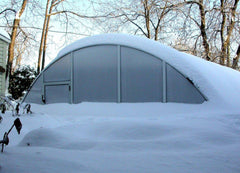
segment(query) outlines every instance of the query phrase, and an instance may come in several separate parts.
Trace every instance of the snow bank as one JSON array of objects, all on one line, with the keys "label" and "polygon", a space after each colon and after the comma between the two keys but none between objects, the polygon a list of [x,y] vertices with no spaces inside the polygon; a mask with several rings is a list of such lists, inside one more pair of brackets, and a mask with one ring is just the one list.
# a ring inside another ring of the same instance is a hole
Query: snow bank
[{"label": "snow bank", "polygon": [[[72,125],[63,126],[53,129],[42,128],[29,132],[20,143],[20,146],[49,147],[70,150],[91,150],[104,151],[102,150],[130,152],[139,151],[154,151],[156,152],[176,150],[179,152],[185,152],[195,150],[208,150],[208,148],[224,147],[230,145],[238,145],[240,141],[238,137],[237,133],[233,133],[230,129],[223,127],[221,123],[205,122],[205,120],[196,118],[195,120],[186,121],[185,119],[176,119],[174,121],[168,118],[165,121],[161,119],[133,119],[109,118],[104,120],[96,118],[94,123],[92,120]],[[174,122],[177,120],[178,123]]]},{"label": "snow bank", "polygon": [[[1,172],[47,172],[80,172],[91,173],[134,172],[143,173],[174,172],[183,173],[190,172],[201,173],[214,172],[223,173],[227,172],[236,173],[240,171],[239,157],[240,131],[240,118],[239,114],[228,113],[223,110],[216,110],[204,109],[205,105],[182,105],[182,109],[177,110],[179,104],[165,104],[174,110],[170,113],[164,110],[160,111],[164,104],[157,104],[153,103],[145,104],[125,104],[103,103],[83,103],[78,105],[62,104],[38,105],[32,105],[34,114],[20,116],[23,126],[20,137],[14,132],[10,138],[10,146],[6,147],[0,158],[0,168]],[[5,123],[14,119],[9,115],[4,116]],[[0,124],[1,129],[5,128],[3,124]],[[14,139],[18,141],[13,144]]]}]

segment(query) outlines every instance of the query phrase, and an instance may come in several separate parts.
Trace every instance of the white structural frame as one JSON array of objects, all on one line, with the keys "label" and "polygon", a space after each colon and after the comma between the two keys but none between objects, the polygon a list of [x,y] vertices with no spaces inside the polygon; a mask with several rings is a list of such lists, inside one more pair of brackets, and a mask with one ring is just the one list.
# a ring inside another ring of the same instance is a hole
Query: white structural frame
[{"label": "white structural frame", "polygon": [[121,46],[119,45],[117,45],[117,93],[118,91],[117,96],[117,102],[120,103],[121,101]]}]

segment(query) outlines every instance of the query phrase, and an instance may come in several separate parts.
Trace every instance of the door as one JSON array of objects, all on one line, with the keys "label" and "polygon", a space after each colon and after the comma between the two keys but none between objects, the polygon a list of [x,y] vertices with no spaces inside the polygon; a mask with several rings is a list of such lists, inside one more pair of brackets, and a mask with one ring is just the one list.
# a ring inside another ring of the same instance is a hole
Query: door
[{"label": "door", "polygon": [[67,84],[61,84],[59,85],[45,85],[45,102],[48,103],[70,103],[70,86]]}]

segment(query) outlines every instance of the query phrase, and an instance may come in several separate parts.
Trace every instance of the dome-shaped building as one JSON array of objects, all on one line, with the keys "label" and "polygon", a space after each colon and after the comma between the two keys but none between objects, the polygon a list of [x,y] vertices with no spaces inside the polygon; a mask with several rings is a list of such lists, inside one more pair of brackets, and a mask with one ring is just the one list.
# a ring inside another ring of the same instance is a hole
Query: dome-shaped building
[{"label": "dome-shaped building", "polygon": [[58,55],[39,75],[30,88],[23,101],[31,103],[69,103],[92,102],[115,102],[119,103],[124,102],[162,102],[193,103],[198,104],[207,101],[218,93],[211,80],[217,72],[212,72],[208,76],[209,66],[217,66],[217,68],[222,68],[217,65],[187,54],[178,51],[150,39],[120,34],[104,34],[78,40],[61,50]]}]

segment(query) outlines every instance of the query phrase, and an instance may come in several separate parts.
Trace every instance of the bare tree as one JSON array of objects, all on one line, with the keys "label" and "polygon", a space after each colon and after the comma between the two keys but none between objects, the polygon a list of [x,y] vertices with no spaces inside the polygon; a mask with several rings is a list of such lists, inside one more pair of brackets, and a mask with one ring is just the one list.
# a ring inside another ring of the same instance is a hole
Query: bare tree
[{"label": "bare tree", "polygon": [[[66,37],[63,39],[73,39],[68,35],[70,29],[72,33],[81,31],[85,35],[110,32],[120,32],[145,36],[145,37],[156,40],[160,40],[172,46],[201,57],[207,60],[212,61],[234,68],[238,68],[240,36],[240,23],[239,0],[148,0],[132,0],[128,1],[124,0],[115,1],[109,0],[88,0],[87,5],[83,8],[77,8],[73,0],[47,0],[45,8],[39,8],[39,13],[43,20],[43,26],[32,26],[30,22],[28,25],[32,30],[42,31],[40,45],[38,40],[34,41],[39,44],[38,59],[37,68],[39,73],[44,68],[47,48],[47,44],[52,43],[51,36],[53,37],[52,31],[56,32],[53,28],[56,23],[63,28],[57,32],[62,32],[61,37]],[[13,28],[17,28],[18,31],[15,37],[21,32],[22,37],[21,43],[24,42],[24,33],[19,25],[16,26],[9,24]],[[5,8],[0,14],[13,13],[19,14],[12,8]],[[20,53],[25,49],[22,47],[16,57],[16,65],[21,58]],[[28,13],[30,19],[33,15],[40,16],[37,14]],[[14,49],[17,50],[16,44]],[[54,26],[52,21],[54,18]],[[26,45],[26,50],[29,49]],[[82,3],[77,5],[83,5]]]},{"label": "bare tree", "polygon": [[8,54],[8,59],[6,69],[6,79],[8,82],[9,75],[10,75],[12,71],[12,67],[14,56],[15,38],[16,40],[17,31],[20,23],[21,17],[24,11],[28,1],[27,0],[23,0],[22,3],[20,10],[17,12],[16,13],[15,18],[13,22],[12,31],[10,36],[11,40],[10,45],[9,43]]},{"label": "bare tree", "polygon": [[[182,5],[179,0],[148,0],[142,0],[120,1],[103,1],[98,1],[98,7],[101,8],[97,10],[104,13],[104,9],[108,9],[105,13],[110,13],[112,14],[103,19],[100,20],[96,23],[104,28],[104,32],[108,32],[107,29],[111,32],[115,32],[122,31],[138,35],[142,35],[150,39],[159,40],[161,33],[163,37],[167,37],[167,32],[163,31],[167,31],[171,23],[177,15],[177,14],[172,12],[177,10],[177,7]],[[111,5],[111,11],[109,12],[109,7]]]},{"label": "bare tree", "polygon": [[[231,6],[232,4],[224,0],[220,0],[221,2],[221,9],[220,9],[222,17],[221,28],[220,32],[221,34],[221,53],[220,64],[230,66],[230,44],[231,44],[230,42],[235,24],[236,9],[237,9],[238,4],[239,0],[235,0],[233,3],[233,6]],[[228,21],[227,22],[227,17],[230,20]],[[227,60],[227,62],[224,61]],[[226,30],[228,31],[225,31]]]},{"label": "bare tree", "polygon": [[[66,0],[47,0],[45,12],[45,16],[43,26],[42,33],[39,50],[38,63],[37,69],[37,73],[41,72],[40,71],[40,67],[41,65],[41,70],[43,70],[45,65],[46,50],[47,46],[47,41],[48,33],[50,22],[51,15],[52,16],[58,14],[64,13],[67,11],[57,11],[57,6]],[[56,11],[53,11],[54,10]]]},{"label": "bare tree", "polygon": [[50,0],[47,0],[45,12],[45,16],[43,25],[41,38],[40,42],[39,51],[38,59],[37,72],[38,73],[40,72],[41,64],[42,56],[43,48],[43,44],[45,39],[46,25],[48,17],[47,18],[48,14]]},{"label": "bare tree", "polygon": [[[211,3],[207,0],[185,0],[184,3],[186,4],[182,10],[182,13],[185,17],[184,21],[188,24],[183,28],[184,32],[192,33],[183,39],[188,39],[195,40],[195,46],[196,52],[201,52],[201,46],[203,47],[204,55],[200,55],[207,60],[218,62],[219,64],[234,67],[236,67],[232,65],[232,61],[235,50],[233,50],[234,45],[239,44],[239,33],[238,28],[236,25],[236,14],[239,20],[239,11],[237,11],[237,7],[239,3],[239,0],[215,0],[211,1]],[[197,35],[194,37],[190,37],[193,33]],[[235,57],[235,61],[238,59]],[[191,27],[193,29],[188,29]]]},{"label": "bare tree", "polygon": [[[66,32],[64,33],[68,33],[67,31],[68,25],[71,25],[71,22],[69,21],[69,17],[73,20],[77,20],[72,17],[75,16],[76,18],[80,18],[81,20],[86,19],[90,19],[105,18],[111,15],[111,13],[104,14],[100,15],[96,14],[97,15],[87,15],[81,14],[81,11],[79,11],[76,9],[68,9],[63,6],[62,3],[67,1],[63,0],[48,0],[46,6],[45,16],[43,26],[41,39],[39,51],[38,62],[37,72],[39,73],[40,71],[44,69],[45,63],[46,52],[47,46],[47,40],[50,23],[50,20],[51,16],[59,16],[63,15],[65,17],[64,24],[66,27]],[[58,10],[58,6],[59,6],[62,5],[61,7],[63,8],[59,9]],[[68,3],[68,7],[70,6]],[[82,23],[81,23],[82,25],[84,24]],[[41,65],[41,69],[40,67]]]},{"label": "bare tree", "polygon": [[[195,11],[194,5],[198,6],[199,16],[198,18],[194,17],[191,16],[190,11],[189,12],[187,15],[185,13],[186,18],[190,18],[196,25],[199,29],[201,38],[202,38],[202,44],[204,48],[204,58],[209,61],[212,59],[210,51],[209,40],[208,40],[206,24],[206,14],[207,12],[204,5],[204,0],[200,0],[196,1],[192,0],[194,1],[185,1],[186,5],[190,6],[189,7],[189,10],[193,10],[192,9]],[[197,19],[199,18],[200,20]]]},{"label": "bare tree", "polygon": [[29,34],[22,30],[22,28],[19,29],[22,31],[19,31],[23,34],[18,33],[17,38],[15,40],[15,55],[14,57],[15,63],[13,63],[13,67],[12,70],[13,72],[21,66],[21,63],[24,55],[26,55],[27,48],[30,46],[30,40],[31,38]]}]

